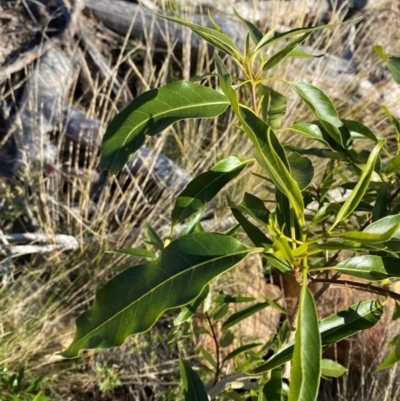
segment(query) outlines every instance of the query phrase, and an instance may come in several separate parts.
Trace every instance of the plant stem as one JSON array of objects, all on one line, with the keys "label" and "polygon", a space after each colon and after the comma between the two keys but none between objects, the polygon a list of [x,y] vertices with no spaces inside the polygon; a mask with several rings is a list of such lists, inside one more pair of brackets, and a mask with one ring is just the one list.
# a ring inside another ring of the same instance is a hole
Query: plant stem
[{"label": "plant stem", "polygon": [[313,283],[326,283],[338,285],[348,287],[359,290],[372,293],[378,295],[385,296],[385,297],[389,296],[395,300],[400,301],[400,294],[386,289],[369,284],[356,282],[349,280],[343,280],[322,278],[320,279],[311,279]]},{"label": "plant stem", "polygon": [[216,357],[216,370],[213,382],[213,386],[215,386],[218,381],[220,373],[221,368],[220,365],[220,352],[218,339],[212,323],[210,317],[208,313],[204,313],[210,327],[212,337],[215,345]]}]

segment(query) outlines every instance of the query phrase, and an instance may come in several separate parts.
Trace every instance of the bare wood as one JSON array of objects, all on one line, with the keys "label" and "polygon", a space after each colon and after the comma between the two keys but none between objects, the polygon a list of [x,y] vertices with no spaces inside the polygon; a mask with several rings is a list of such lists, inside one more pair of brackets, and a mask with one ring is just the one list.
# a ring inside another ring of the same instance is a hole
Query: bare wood
[{"label": "bare wood", "polygon": [[[134,4],[119,0],[83,0],[85,5],[93,14],[97,18],[108,28],[123,35],[125,35],[130,32],[130,36],[136,38],[145,37],[151,29],[151,36],[154,42],[155,46],[166,47],[166,40],[165,38],[169,36],[177,49],[181,49],[184,45],[187,38],[187,28],[181,26],[167,21],[148,12],[136,4]],[[214,20],[221,28],[237,45],[239,49],[242,49],[244,44],[243,37],[243,27],[239,22],[215,16]],[[212,25],[206,16],[197,14],[192,17],[193,22],[200,25],[212,27]],[[198,50],[204,41],[196,35],[191,35],[191,46],[193,50]]]}]

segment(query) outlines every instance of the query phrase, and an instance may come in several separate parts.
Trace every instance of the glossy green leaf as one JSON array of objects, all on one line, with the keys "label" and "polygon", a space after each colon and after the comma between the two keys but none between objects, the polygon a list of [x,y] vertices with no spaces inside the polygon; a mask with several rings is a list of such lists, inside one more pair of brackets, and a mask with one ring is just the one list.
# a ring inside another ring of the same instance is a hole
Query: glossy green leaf
[{"label": "glossy green leaf", "polygon": [[[387,233],[393,233],[390,238],[400,239],[400,231],[399,227],[400,221],[400,214],[396,214],[394,215],[386,216],[372,223],[365,228],[363,232],[365,233],[385,235]],[[395,231],[394,228],[398,228]]]},{"label": "glossy green leaf", "polygon": [[362,231],[364,232],[356,231],[349,231],[333,235],[331,236],[342,238],[349,240],[354,241],[365,243],[369,243],[374,244],[383,243],[388,241],[398,232],[400,233],[399,226],[400,228],[400,223],[397,223],[389,228],[385,231],[381,232],[374,232],[368,231],[370,232]]},{"label": "glossy green leaf", "polygon": [[101,348],[108,348],[122,344],[129,335],[148,331],[165,311],[190,303],[200,295],[204,288],[213,278],[234,266],[250,253],[256,251],[246,247],[234,238],[214,233],[195,233],[176,239],[163,250],[157,260],[128,269],[111,280],[97,293],[95,301],[90,310],[82,314],[76,321],[77,328],[73,342],[61,355],[70,358],[77,356],[82,349]]},{"label": "glossy green leaf", "polygon": [[241,16],[240,15],[234,7],[233,8],[234,12],[237,17],[245,24],[254,43],[256,46],[263,37],[263,35],[255,25],[249,21],[248,21]]},{"label": "glossy green leaf", "polygon": [[[322,345],[325,349],[343,339],[355,334],[360,331],[373,327],[380,319],[383,313],[383,305],[378,301],[372,300],[370,301],[364,301],[354,305],[338,313],[328,317],[322,320],[319,325],[319,331],[321,334]],[[267,361],[256,368],[252,373],[256,374],[263,373],[280,366],[292,359],[294,346],[293,342],[289,342],[286,346],[282,348]]]},{"label": "glossy green leaf", "polygon": [[308,106],[317,117],[327,132],[334,140],[337,144],[346,149],[351,149],[351,139],[350,132],[345,125],[340,119],[336,110],[332,102],[324,92],[318,88],[310,84],[303,82],[287,82],[292,87]]},{"label": "glossy green leaf", "polygon": [[245,130],[248,134],[255,147],[255,151],[257,159],[267,172],[270,178],[278,189],[288,198],[292,207],[297,220],[300,226],[304,227],[304,204],[302,195],[299,186],[292,176],[289,168],[289,164],[283,148],[276,136],[270,128],[249,109],[245,107],[240,108],[242,127],[246,126]]},{"label": "glossy green leaf", "polygon": [[302,156],[295,152],[290,154],[288,160],[290,167],[291,174],[294,179],[298,184],[301,191],[307,188],[311,183],[314,176],[314,168],[311,160],[306,157]]},{"label": "glossy green leaf", "polygon": [[320,142],[326,146],[329,147],[329,145],[327,141],[326,141],[320,128],[317,124],[309,123],[296,123],[287,129],[296,132],[311,139],[316,140]]},{"label": "glossy green leaf", "polygon": [[364,167],[363,171],[356,186],[337,214],[336,219],[330,229],[331,230],[338,224],[349,216],[353,212],[364,196],[368,188],[374,169],[376,161],[379,156],[379,150],[384,146],[384,141],[380,141],[374,148],[369,157],[367,162]]},{"label": "glossy green leaf", "polygon": [[376,198],[373,210],[372,217],[372,221],[375,222],[387,216],[388,216],[388,208],[389,188],[389,184],[384,184],[379,191]]},{"label": "glossy green leaf", "polygon": [[328,359],[322,359],[321,362],[321,372],[322,376],[337,378],[342,376],[342,375],[348,371],[349,370],[342,365],[332,360]]},{"label": "glossy green leaf", "polygon": [[341,273],[365,279],[371,281],[378,281],[390,278],[400,278],[400,259],[392,257],[384,257],[369,255],[365,255],[361,256],[356,256],[348,259],[330,268]]},{"label": "glossy green leaf", "polygon": [[329,149],[313,148],[313,147],[305,149],[296,146],[285,144],[285,148],[286,148],[294,152],[296,152],[302,155],[310,155],[315,156],[319,158],[325,158],[333,160],[345,160],[346,156],[342,153],[340,152],[336,152],[332,151]]},{"label": "glossy green leaf", "polygon": [[201,212],[197,214],[194,219],[187,224],[184,229],[180,232],[178,236],[181,237],[189,234],[195,232],[204,231],[202,228],[201,224],[200,222],[202,217],[202,213]]},{"label": "glossy green leaf", "polygon": [[268,255],[264,254],[265,259],[274,267],[281,271],[283,273],[292,273],[292,269],[287,261],[280,259],[279,259],[272,255]]},{"label": "glossy green leaf", "polygon": [[360,135],[360,138],[366,138],[371,140],[376,143],[384,139],[381,135],[377,134],[376,134],[363,124],[359,122],[354,120],[349,120],[343,119],[341,120],[350,131],[352,135],[352,133],[356,133]]},{"label": "glossy green leaf", "polygon": [[398,173],[400,169],[400,155],[396,155],[398,156],[393,157],[390,161],[386,168],[386,174],[389,174]]},{"label": "glossy green leaf", "polygon": [[268,225],[270,212],[265,206],[264,202],[260,199],[254,195],[249,193],[245,192],[244,198],[240,205],[237,206],[238,210],[249,215],[262,225],[264,226]]},{"label": "glossy green leaf", "polygon": [[235,44],[231,38],[223,33],[217,30],[199,25],[188,21],[178,15],[174,16],[155,14],[160,17],[187,27],[189,28],[207,42],[226,53],[239,59],[242,59],[236,48]]},{"label": "glossy green leaf", "polygon": [[264,63],[262,67],[264,72],[270,69],[275,67],[277,65],[283,60],[290,55],[293,50],[295,50],[298,45],[302,43],[310,36],[312,32],[307,32],[303,34],[303,35],[287,44],[284,48],[275,54],[271,57]]},{"label": "glossy green leaf", "polygon": [[209,401],[209,398],[204,386],[200,378],[195,371],[191,368],[189,364],[180,358],[179,363],[180,372],[184,390],[184,401]]},{"label": "glossy green leaf", "polygon": [[259,396],[257,401],[282,401],[282,370],[279,368],[271,371],[270,378],[264,385],[260,390]]},{"label": "glossy green leaf", "polygon": [[150,258],[152,259],[156,257],[156,255],[152,252],[146,249],[142,248],[122,248],[117,251],[119,253],[128,254],[133,256],[137,256],[141,257]]},{"label": "glossy green leaf", "polygon": [[193,302],[186,306],[182,308],[182,310],[176,318],[174,319],[173,324],[174,326],[178,326],[189,320],[196,312],[196,311],[199,307],[204,301],[207,297],[210,291],[209,286],[206,286],[200,295]]},{"label": "glossy green leaf", "polygon": [[386,369],[394,365],[400,361],[400,337],[398,337],[396,343],[394,350],[390,353],[386,359],[380,364],[376,370],[377,371],[385,370]]},{"label": "glossy green leaf", "polygon": [[327,203],[325,204],[319,208],[315,214],[312,220],[312,225],[320,224],[322,222],[329,218],[332,214],[337,215],[337,214],[341,208],[341,205],[337,203]]},{"label": "glossy green leaf", "polygon": [[254,245],[256,246],[263,247],[270,245],[272,245],[272,241],[256,226],[252,223],[233,205],[231,205],[231,210],[233,215]]},{"label": "glossy green leaf", "polygon": [[321,25],[313,27],[307,28],[298,28],[294,29],[274,35],[272,39],[268,33],[261,39],[257,46],[255,50],[258,51],[263,47],[271,44],[277,41],[289,38],[298,35],[325,29],[328,28],[349,23],[354,23],[356,19],[352,20],[349,20],[344,23]]},{"label": "glossy green leaf", "polygon": [[318,318],[315,302],[312,294],[306,285],[303,284],[299,300],[299,308],[295,339],[291,376],[288,401],[311,401],[315,400],[318,394],[321,369],[321,336],[319,331]]},{"label": "glossy green leaf", "polygon": [[223,363],[241,354],[254,348],[262,345],[262,343],[251,343],[249,344],[244,345],[240,347],[239,347],[225,356],[223,360]]},{"label": "glossy green leaf", "polygon": [[219,162],[208,171],[201,174],[194,178],[179,195],[176,201],[172,214],[171,222],[173,226],[191,216],[195,213],[203,209],[206,204],[214,198],[223,187],[239,175],[251,160],[246,160],[236,156],[231,156]]},{"label": "glossy green leaf", "polygon": [[388,56],[387,67],[391,73],[395,82],[400,85],[400,57],[390,56]]},{"label": "glossy green leaf", "polygon": [[237,98],[237,94],[231,86],[232,80],[229,72],[219,56],[215,55],[215,59],[217,67],[221,88],[229,100],[234,111],[240,122],[243,129],[252,142],[255,148],[256,155],[262,166],[267,170],[269,177],[280,190],[289,198],[296,217],[300,225],[304,228],[304,205],[301,192],[296,182],[291,177],[285,152],[277,137],[266,123],[255,115],[253,111],[245,106],[239,105]]},{"label": "glossy green leaf", "polygon": [[144,231],[143,231],[145,238],[146,243],[147,243],[154,246],[155,248],[159,250],[163,250],[164,248],[164,244],[162,240],[159,236],[157,232],[147,223],[146,223]]},{"label": "glossy green leaf", "polygon": [[282,119],[286,113],[287,103],[287,97],[274,90],[273,89],[262,84],[258,84],[257,89],[258,95],[260,99],[260,110],[263,118],[266,123],[274,129],[279,129],[282,124]]},{"label": "glossy green leaf", "polygon": [[156,135],[172,124],[180,120],[190,118],[213,118],[224,112],[228,106],[228,102],[224,95],[212,89],[194,83],[183,81],[177,81],[166,86],[148,91],[137,97],[119,113],[115,117],[109,125],[103,138],[100,168],[109,170],[111,174],[117,173],[129,159],[132,154],[142,146],[146,135]]},{"label": "glossy green leaf", "polygon": [[269,306],[269,302],[265,302],[263,303],[258,303],[247,307],[233,314],[224,322],[222,326],[222,330],[225,330],[239,323],[250,316],[264,309]]}]

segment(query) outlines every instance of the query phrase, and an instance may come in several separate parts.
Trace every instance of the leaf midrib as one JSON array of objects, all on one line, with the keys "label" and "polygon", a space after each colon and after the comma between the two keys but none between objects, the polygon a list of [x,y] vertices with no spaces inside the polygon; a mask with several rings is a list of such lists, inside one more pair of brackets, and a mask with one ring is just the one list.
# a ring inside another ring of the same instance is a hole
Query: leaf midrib
[{"label": "leaf midrib", "polygon": [[[134,304],[137,303],[151,293],[154,293],[156,290],[158,288],[169,281],[187,272],[193,271],[196,268],[204,264],[211,262],[217,261],[225,257],[229,256],[229,257],[242,254],[243,253],[250,253],[251,249],[246,248],[246,249],[240,252],[230,253],[232,254],[222,256],[217,258],[215,258],[206,262],[200,263],[178,273],[173,276],[169,276],[167,280],[164,281],[152,288],[152,290],[147,292],[125,307],[105,321],[79,339],[79,340],[75,345],[82,342],[85,338],[108,323],[117,316],[123,313]],[[176,305],[177,308],[181,305]]]}]

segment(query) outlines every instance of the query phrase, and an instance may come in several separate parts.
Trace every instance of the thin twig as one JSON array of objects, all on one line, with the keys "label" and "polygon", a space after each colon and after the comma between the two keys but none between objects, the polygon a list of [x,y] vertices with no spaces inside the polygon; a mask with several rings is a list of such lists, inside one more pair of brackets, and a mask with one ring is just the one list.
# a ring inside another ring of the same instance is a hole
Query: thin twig
[{"label": "thin twig", "polygon": [[218,379],[220,374],[220,352],[218,339],[212,323],[210,317],[208,313],[205,313],[205,316],[210,327],[213,340],[215,344],[216,356],[216,370],[213,382],[213,386],[214,386],[218,383]]},{"label": "thin twig", "polygon": [[395,300],[400,301],[400,294],[386,289],[369,284],[356,282],[350,280],[316,279],[311,279],[312,283],[326,283],[343,286],[348,287],[359,290],[372,293],[376,295],[386,296],[385,297],[389,296]]}]

